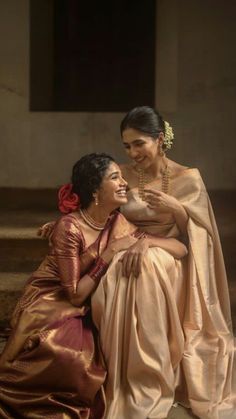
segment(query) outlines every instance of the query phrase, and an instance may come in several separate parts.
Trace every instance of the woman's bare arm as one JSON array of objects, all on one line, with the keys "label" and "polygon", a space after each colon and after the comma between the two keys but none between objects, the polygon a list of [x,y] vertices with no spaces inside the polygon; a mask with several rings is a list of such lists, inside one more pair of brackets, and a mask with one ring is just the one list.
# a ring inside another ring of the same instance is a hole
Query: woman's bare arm
[{"label": "woman's bare arm", "polygon": [[181,242],[178,240],[174,238],[168,238],[156,237],[152,235],[147,235],[146,239],[148,243],[149,247],[157,247],[161,248],[171,254],[174,258],[179,259],[187,255],[188,251],[186,246]]}]

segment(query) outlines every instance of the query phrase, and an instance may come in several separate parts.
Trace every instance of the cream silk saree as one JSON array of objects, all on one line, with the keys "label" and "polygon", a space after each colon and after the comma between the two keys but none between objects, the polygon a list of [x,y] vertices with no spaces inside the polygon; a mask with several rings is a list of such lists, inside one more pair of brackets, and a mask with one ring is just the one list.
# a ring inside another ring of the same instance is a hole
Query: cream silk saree
[{"label": "cream silk saree", "polygon": [[[101,345],[108,371],[106,386],[106,396],[107,402],[106,419],[157,419],[166,418],[172,405],[176,401],[188,407],[201,419],[236,419],[235,392],[233,388],[233,364],[234,348],[227,281],[219,238],[212,208],[203,182],[197,169],[186,169],[170,181],[170,194],[176,197],[183,205],[189,216],[188,226],[189,250],[188,256],[180,260],[176,260],[165,251],[159,248],[150,248],[143,262],[141,273],[137,279],[131,275],[128,279],[122,276],[120,259],[122,252],[116,255],[106,274],[102,279],[92,299],[92,312],[94,322],[99,330]],[[138,188],[129,191],[129,201],[121,210],[126,218],[144,231],[167,237],[179,237],[179,232],[172,216],[166,213],[155,213],[139,198]],[[158,189],[162,188],[160,182],[154,181],[148,186]]]}]

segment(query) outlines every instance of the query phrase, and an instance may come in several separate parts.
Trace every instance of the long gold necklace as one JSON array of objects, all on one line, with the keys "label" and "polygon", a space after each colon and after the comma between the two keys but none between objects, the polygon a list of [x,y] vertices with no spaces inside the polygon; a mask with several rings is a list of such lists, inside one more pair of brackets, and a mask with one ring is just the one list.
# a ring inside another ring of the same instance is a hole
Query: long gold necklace
[{"label": "long gold necklace", "polygon": [[[155,179],[156,178],[152,178],[146,174],[142,168],[138,169],[138,176],[139,174],[138,181],[138,193],[140,198],[144,201],[145,201],[145,193],[144,189],[146,185],[147,184]],[[167,195],[169,192],[170,174],[170,170],[168,166],[167,164],[162,174],[162,183],[161,188],[162,192],[166,193]]]},{"label": "long gold necklace", "polygon": [[86,210],[79,209],[79,212],[81,216],[86,223],[87,224],[92,228],[95,230],[102,231],[104,229],[105,223],[104,224],[96,222],[88,213]]}]

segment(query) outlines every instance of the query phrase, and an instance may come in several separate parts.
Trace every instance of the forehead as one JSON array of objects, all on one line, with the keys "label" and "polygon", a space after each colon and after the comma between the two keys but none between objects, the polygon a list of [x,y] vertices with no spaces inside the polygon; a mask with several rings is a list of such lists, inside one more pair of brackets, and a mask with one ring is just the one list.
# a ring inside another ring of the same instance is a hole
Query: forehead
[{"label": "forehead", "polygon": [[113,162],[111,162],[106,171],[105,176],[106,177],[107,177],[113,173],[115,172],[119,172],[119,173],[121,172],[120,168],[117,163]]},{"label": "forehead", "polygon": [[127,143],[131,143],[136,140],[146,140],[151,139],[152,141],[152,137],[151,136],[140,131],[132,128],[126,128],[128,129],[124,130],[122,136],[123,142]]}]

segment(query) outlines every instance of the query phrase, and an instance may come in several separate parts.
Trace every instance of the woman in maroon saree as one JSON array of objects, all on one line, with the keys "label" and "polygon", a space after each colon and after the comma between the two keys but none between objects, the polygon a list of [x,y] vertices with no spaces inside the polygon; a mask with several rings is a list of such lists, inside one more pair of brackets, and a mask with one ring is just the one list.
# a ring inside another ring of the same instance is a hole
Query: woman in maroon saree
[{"label": "woman in maroon saree", "polygon": [[[102,358],[95,329],[92,323],[90,313],[90,298],[113,257],[116,253],[127,248],[138,240],[142,234],[118,212],[114,210],[120,205],[126,203],[126,183],[122,177],[120,170],[112,158],[104,154],[91,154],[80,159],[73,168],[72,183],[64,187],[60,193],[60,210],[65,213],[56,223],[50,238],[49,254],[27,282],[24,292],[16,307],[12,317],[12,332],[0,360],[0,417],[4,418],[67,419],[73,418],[90,419],[99,419],[104,417],[105,405],[103,386],[106,376],[106,371]],[[178,257],[183,256],[186,251],[184,246],[175,239],[157,239],[157,244]]]}]

